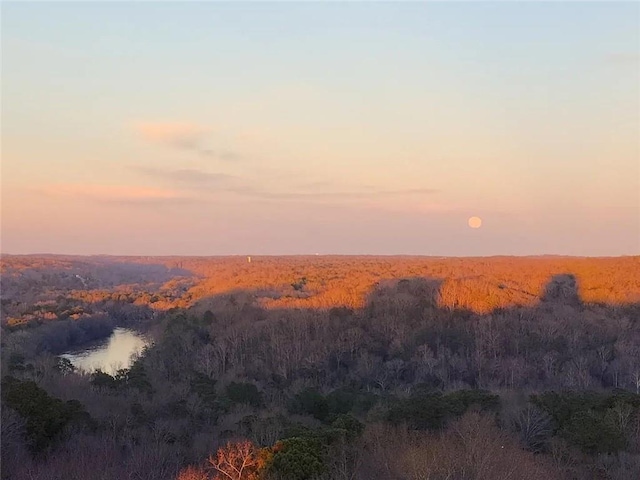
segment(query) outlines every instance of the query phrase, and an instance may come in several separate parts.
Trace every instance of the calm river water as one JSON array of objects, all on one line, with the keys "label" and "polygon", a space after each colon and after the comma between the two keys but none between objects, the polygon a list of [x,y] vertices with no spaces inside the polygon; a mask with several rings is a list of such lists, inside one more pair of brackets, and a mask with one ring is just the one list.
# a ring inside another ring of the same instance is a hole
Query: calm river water
[{"label": "calm river water", "polygon": [[141,353],[144,348],[150,344],[149,340],[142,335],[134,331],[123,328],[116,328],[109,338],[88,348],[65,353],[60,356],[66,358],[77,368],[88,372],[92,372],[99,369],[106,373],[112,374],[121,368],[130,368],[132,361],[132,355]]}]

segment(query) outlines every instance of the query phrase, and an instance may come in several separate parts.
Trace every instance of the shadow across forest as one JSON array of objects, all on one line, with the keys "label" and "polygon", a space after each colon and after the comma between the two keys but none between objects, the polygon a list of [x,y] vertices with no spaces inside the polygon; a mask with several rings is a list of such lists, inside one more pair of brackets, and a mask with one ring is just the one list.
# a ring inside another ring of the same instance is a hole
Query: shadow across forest
[{"label": "shadow across forest", "polygon": [[265,308],[261,303],[265,296],[276,298],[283,293],[254,289],[241,289],[203,298],[188,308],[172,308],[164,312],[154,311],[152,306],[109,300],[90,305],[103,313],[76,320],[48,321],[28,327],[20,336],[4,335],[3,344],[7,352],[19,351],[23,357],[30,358],[45,353],[56,355],[109,335],[115,327],[129,327],[151,334],[159,341],[148,353],[169,377],[180,377],[186,371],[194,371],[216,379],[243,379],[274,387],[300,382],[323,388],[337,388],[342,385],[377,392],[402,391],[425,387],[442,389],[473,388],[545,389],[560,388],[623,388],[640,391],[640,303],[618,305],[586,302],[581,299],[579,282],[572,273],[552,275],[535,304],[496,308],[484,314],[467,308],[441,305],[444,279],[424,277],[380,280],[368,294],[361,309],[338,306],[324,309],[310,308]]},{"label": "shadow across forest", "polygon": [[379,391],[408,390],[419,385],[442,389],[477,388],[547,389],[554,388],[626,388],[636,391],[640,386],[640,352],[633,346],[640,344],[640,304],[611,305],[585,302],[580,298],[578,281],[572,273],[551,276],[538,301],[532,305],[497,308],[488,313],[478,313],[468,308],[441,307],[441,278],[413,278],[381,280],[367,296],[364,306],[358,310],[341,306],[325,309],[264,309],[256,300],[256,292],[241,290],[203,299],[187,311],[174,313],[182,318],[202,319],[200,330],[206,333],[208,375],[218,378],[232,376],[270,383],[310,382],[321,387],[345,385]]}]

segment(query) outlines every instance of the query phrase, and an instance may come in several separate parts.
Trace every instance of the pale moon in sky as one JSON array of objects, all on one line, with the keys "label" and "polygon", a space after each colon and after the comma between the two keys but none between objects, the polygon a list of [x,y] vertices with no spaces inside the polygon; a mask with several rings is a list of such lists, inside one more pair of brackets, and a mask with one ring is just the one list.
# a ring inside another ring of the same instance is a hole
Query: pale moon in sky
[{"label": "pale moon in sky", "polygon": [[476,216],[475,216],[468,218],[468,224],[470,228],[472,228],[476,229],[481,227],[482,223],[482,219]]}]

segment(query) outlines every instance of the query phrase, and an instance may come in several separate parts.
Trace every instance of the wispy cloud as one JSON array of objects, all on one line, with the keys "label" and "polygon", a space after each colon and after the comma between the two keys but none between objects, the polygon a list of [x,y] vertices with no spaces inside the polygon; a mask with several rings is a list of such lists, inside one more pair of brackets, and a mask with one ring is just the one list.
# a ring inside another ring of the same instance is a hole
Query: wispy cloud
[{"label": "wispy cloud", "polygon": [[235,189],[236,193],[259,198],[279,200],[365,200],[386,197],[399,197],[413,195],[424,195],[436,193],[436,190],[428,189],[387,190],[363,191],[321,191],[317,192],[309,191],[275,192],[252,188]]},{"label": "wispy cloud", "polygon": [[55,184],[35,187],[35,191],[40,194],[52,197],[90,200],[103,202],[132,203],[152,203],[186,201],[192,200],[175,190],[141,186],[107,185],[85,184]]},{"label": "wispy cloud", "polygon": [[188,145],[198,141],[201,137],[210,130],[206,127],[191,123],[163,122],[137,122],[132,125],[133,130],[143,138],[149,141],[179,145]]},{"label": "wispy cloud", "polygon": [[334,183],[327,181],[315,181],[295,184],[288,190],[269,190],[261,186],[257,181],[222,173],[214,173],[196,169],[184,169],[168,170],[151,167],[131,167],[137,172],[156,179],[168,182],[177,188],[198,189],[205,189],[211,193],[216,192],[232,193],[241,196],[265,200],[318,201],[372,200],[386,198],[432,195],[438,191],[434,189],[424,188],[400,189],[386,190],[368,186],[345,190],[338,189]]},{"label": "wispy cloud", "polygon": [[613,52],[606,55],[604,59],[608,64],[619,66],[632,66],[637,68],[640,63],[640,53],[636,52]]},{"label": "wispy cloud", "polygon": [[227,174],[206,172],[199,169],[182,169],[168,170],[151,167],[133,166],[131,170],[149,177],[184,186],[191,188],[207,188],[228,186],[230,182],[236,179],[235,176]]},{"label": "wispy cloud", "polygon": [[238,160],[242,157],[237,153],[222,149],[218,150],[210,148],[206,144],[207,138],[213,134],[213,130],[209,127],[192,123],[184,122],[135,122],[131,124],[131,128],[138,136],[146,141],[165,145],[174,148],[193,152],[205,157],[227,161],[233,161]]}]

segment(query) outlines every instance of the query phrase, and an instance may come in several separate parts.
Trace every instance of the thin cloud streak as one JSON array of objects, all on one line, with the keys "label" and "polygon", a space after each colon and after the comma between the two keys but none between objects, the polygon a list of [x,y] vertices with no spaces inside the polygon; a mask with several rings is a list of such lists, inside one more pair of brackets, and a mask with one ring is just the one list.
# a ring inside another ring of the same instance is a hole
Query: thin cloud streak
[{"label": "thin cloud streak", "polygon": [[197,169],[186,169],[166,170],[150,167],[134,166],[129,168],[136,172],[150,177],[175,183],[179,183],[186,184],[192,187],[205,187],[220,186],[228,183],[238,178],[232,175],[221,173],[212,173]]},{"label": "thin cloud streak", "polygon": [[226,150],[216,150],[205,146],[206,137],[212,134],[212,128],[205,126],[187,122],[150,122],[136,122],[131,125],[133,132],[144,140],[151,143],[161,144],[173,148],[192,152],[204,157],[226,161],[237,161],[242,159],[242,155]]},{"label": "thin cloud streak", "polygon": [[138,122],[131,125],[134,132],[144,139],[152,142],[172,144],[180,146],[187,147],[200,140],[201,137],[210,130],[206,127],[191,123],[165,122]]},{"label": "thin cloud streak", "polygon": [[640,53],[636,52],[615,52],[605,55],[605,61],[610,64],[622,66],[633,66],[637,67],[640,63]]},{"label": "thin cloud streak", "polygon": [[46,196],[58,198],[79,199],[98,201],[102,202],[136,204],[146,203],[171,202],[182,202],[192,200],[175,190],[152,187],[140,186],[110,185],[80,184],[57,184],[55,185],[46,185],[33,188],[35,192]]},{"label": "thin cloud streak", "polygon": [[429,195],[437,192],[436,190],[426,189],[393,190],[387,191],[382,190],[367,192],[271,192],[263,190],[250,188],[244,188],[240,189],[233,189],[234,193],[243,194],[263,199],[286,200],[311,200],[315,199],[322,200],[349,200],[347,199],[362,200],[373,199],[377,197],[397,197],[417,194],[420,195]]},{"label": "thin cloud streak", "polygon": [[[130,167],[137,172],[159,179],[195,189],[205,189],[210,192],[225,192],[242,196],[266,200],[336,200],[372,200],[378,198],[398,197],[416,195],[431,195],[439,192],[435,189],[423,188],[384,190],[367,187],[363,190],[349,191],[308,191],[320,187],[330,187],[332,183],[321,181],[308,183],[296,188],[292,191],[272,191],[251,185],[251,183],[239,177],[222,173],[212,173],[197,169],[188,169],[166,170],[149,167]],[[301,191],[306,188],[310,190]]]}]

